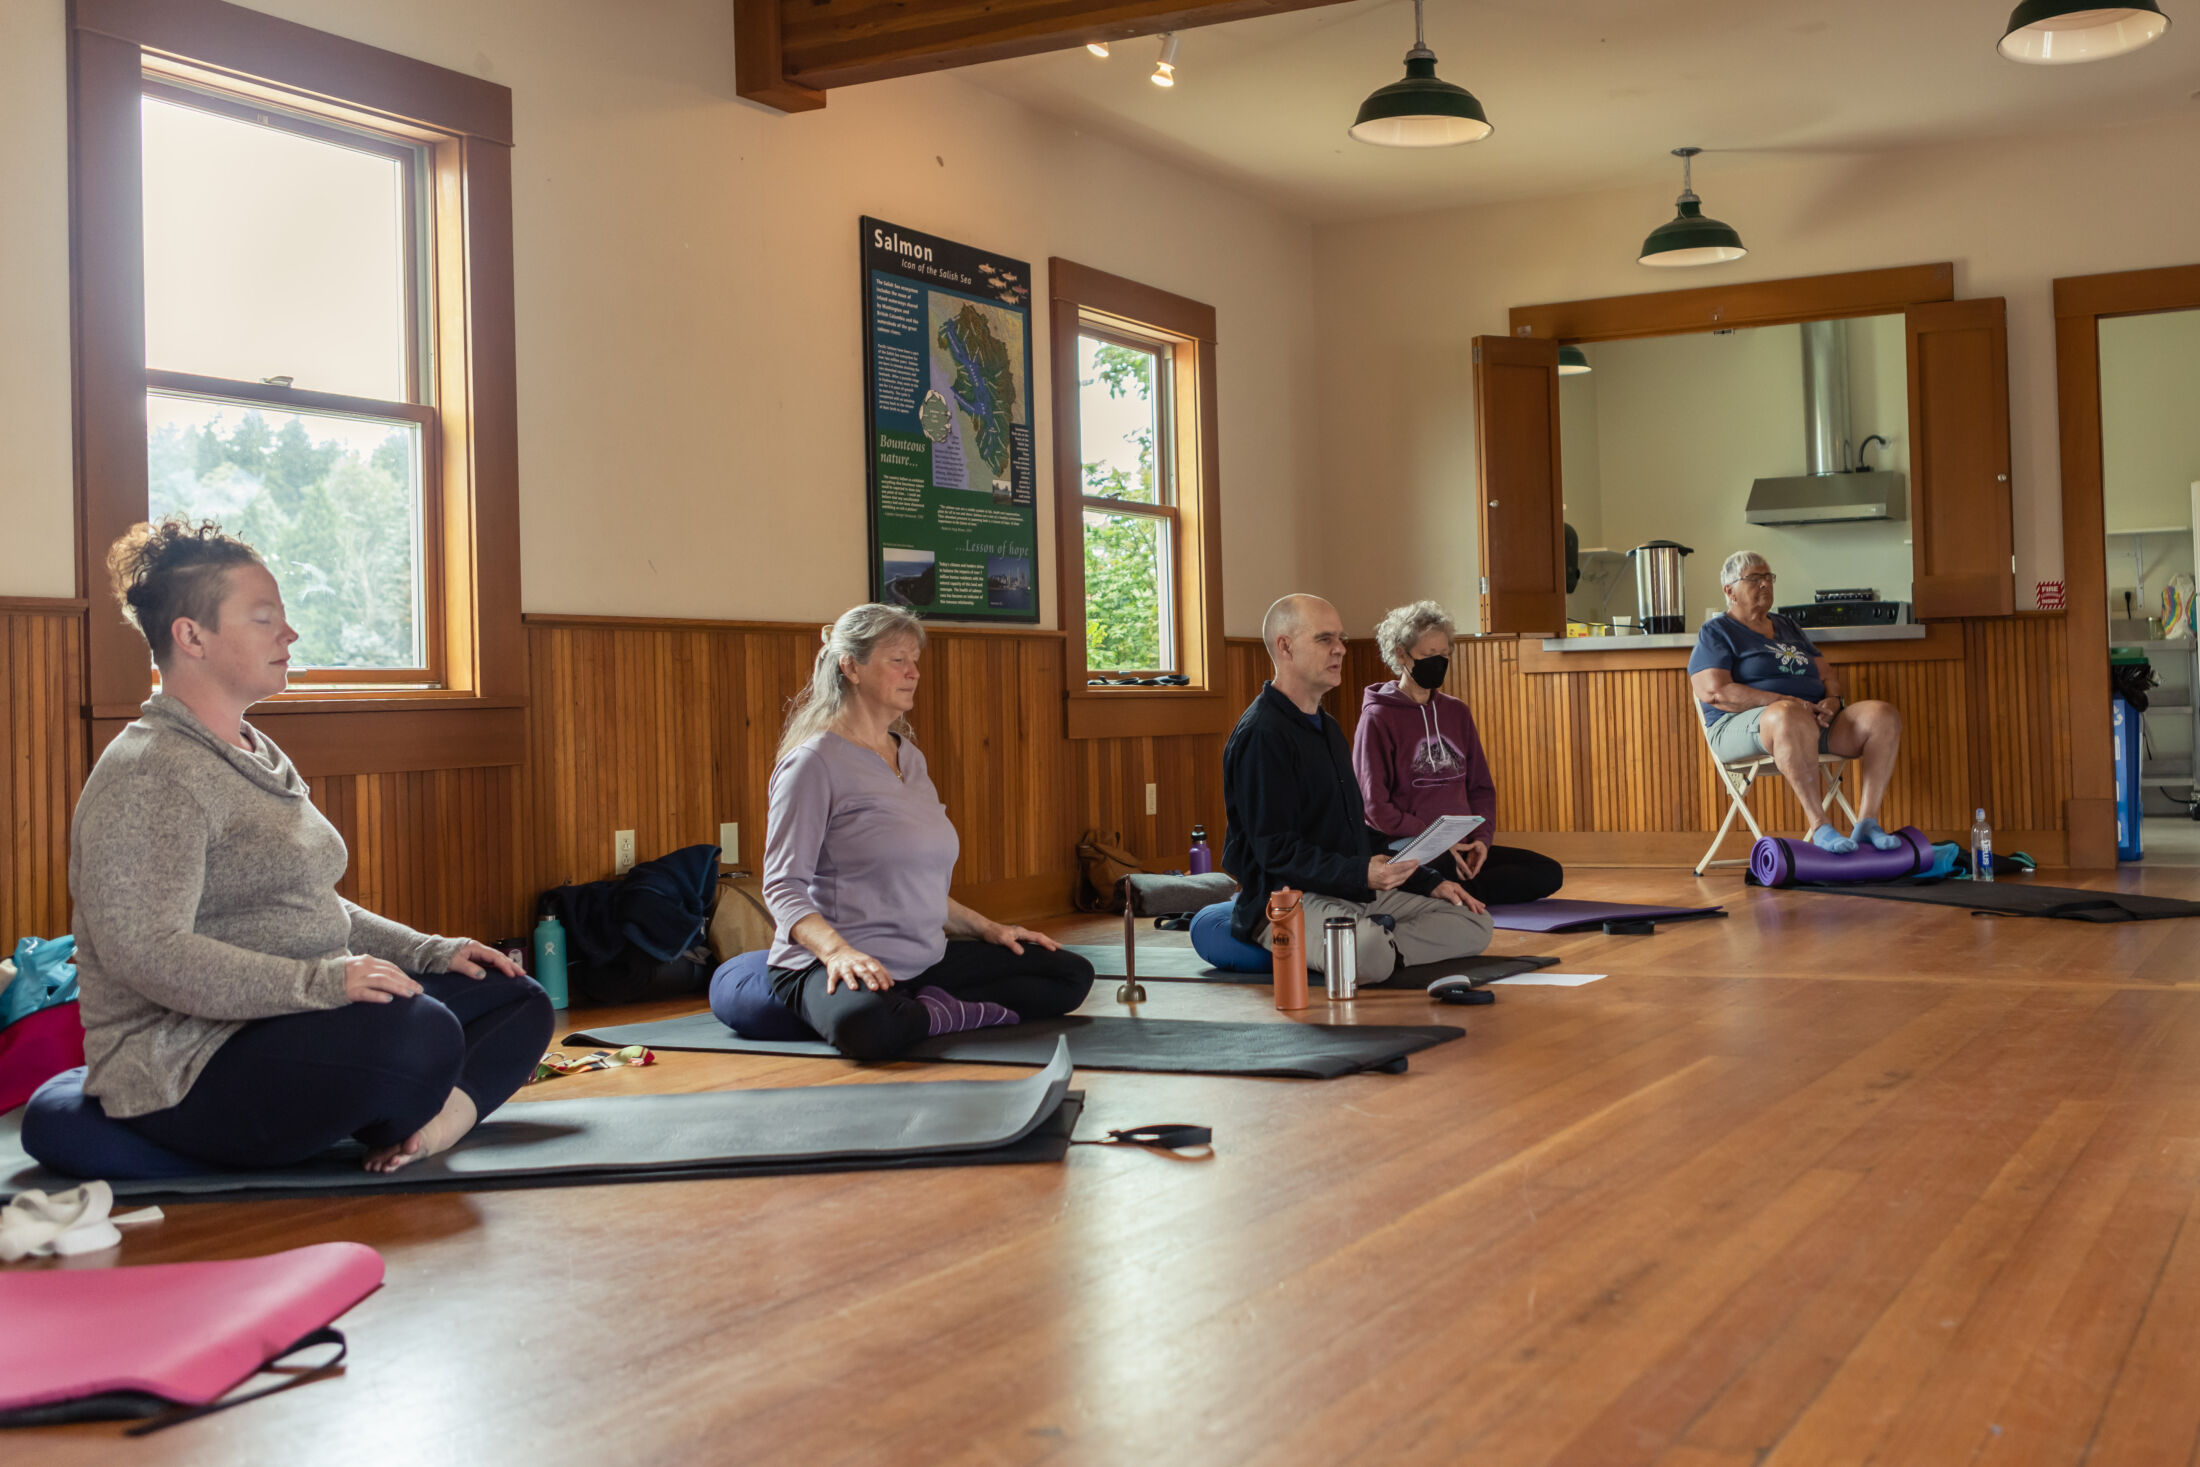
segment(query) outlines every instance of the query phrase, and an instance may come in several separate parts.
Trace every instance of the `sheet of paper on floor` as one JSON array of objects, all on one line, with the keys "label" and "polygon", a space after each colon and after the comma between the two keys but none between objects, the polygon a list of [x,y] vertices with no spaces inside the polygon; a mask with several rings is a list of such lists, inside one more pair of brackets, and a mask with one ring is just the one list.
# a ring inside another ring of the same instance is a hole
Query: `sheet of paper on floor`
[{"label": "sheet of paper on floor", "polygon": [[1491,986],[1502,984],[1509,985],[1531,985],[1575,987],[1598,981],[1607,976],[1602,974],[1568,973],[1538,971],[1492,980]]}]

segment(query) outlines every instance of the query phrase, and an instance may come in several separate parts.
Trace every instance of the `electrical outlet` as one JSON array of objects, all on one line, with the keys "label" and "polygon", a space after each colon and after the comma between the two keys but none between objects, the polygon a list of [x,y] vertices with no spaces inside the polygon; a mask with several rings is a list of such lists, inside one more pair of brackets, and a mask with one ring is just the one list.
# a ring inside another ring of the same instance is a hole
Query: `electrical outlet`
[{"label": "electrical outlet", "polygon": [[721,862],[730,865],[739,865],[739,831],[738,822],[728,821],[720,823],[719,832],[719,844],[721,848]]},{"label": "electrical outlet", "polygon": [[619,830],[614,832],[614,875],[625,875],[636,863],[635,831],[631,830]]},{"label": "electrical outlet", "polygon": [[1147,782],[1145,789],[1145,813],[1149,816],[1155,816],[1158,812],[1158,785],[1153,782]]}]

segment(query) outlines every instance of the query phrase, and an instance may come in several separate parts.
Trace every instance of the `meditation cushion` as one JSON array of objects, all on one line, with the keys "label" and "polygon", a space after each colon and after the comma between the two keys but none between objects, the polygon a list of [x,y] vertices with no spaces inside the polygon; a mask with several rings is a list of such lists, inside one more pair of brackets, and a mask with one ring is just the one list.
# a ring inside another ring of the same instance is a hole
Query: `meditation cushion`
[{"label": "meditation cushion", "polygon": [[1194,915],[1189,929],[1194,950],[1212,966],[1225,971],[1249,973],[1268,973],[1273,971],[1273,956],[1268,949],[1239,939],[1231,933],[1231,921],[1234,902],[1226,900],[1202,908]]},{"label": "meditation cushion", "polygon": [[40,1009],[0,1029],[0,1114],[25,1104],[39,1086],[58,1073],[85,1065],[84,1035],[78,1002],[72,1001]]},{"label": "meditation cushion", "polygon": [[818,1037],[802,1018],[773,995],[769,983],[768,950],[759,949],[730,958],[713,973],[709,988],[710,1008],[717,1020],[743,1037],[764,1040],[804,1040]]},{"label": "meditation cushion", "polygon": [[119,1121],[107,1118],[97,1099],[87,1096],[83,1088],[87,1069],[83,1065],[52,1076],[29,1099],[22,1123],[23,1149],[40,1164],[57,1172],[83,1179],[155,1179],[194,1176],[210,1170],[162,1148]]}]

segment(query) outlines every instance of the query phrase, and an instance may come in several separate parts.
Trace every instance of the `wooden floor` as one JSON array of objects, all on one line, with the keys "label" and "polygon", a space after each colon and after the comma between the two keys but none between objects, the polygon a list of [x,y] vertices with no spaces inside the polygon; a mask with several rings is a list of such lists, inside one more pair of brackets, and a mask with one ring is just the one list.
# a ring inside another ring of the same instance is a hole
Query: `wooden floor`
[{"label": "wooden floor", "polygon": [[[129,1444],[110,1426],[10,1434],[11,1462],[679,1464],[684,1463],[1566,1464],[2187,1463],[2200,1425],[2200,922],[2105,928],[1697,881],[1683,872],[1579,872],[1567,894],[1654,901],[1725,900],[1733,916],[1634,938],[1499,936],[1499,951],[1546,951],[1607,980],[1579,988],[1505,988],[1492,1008],[1435,1008],[1417,993],[1369,995],[1340,1016],[1367,1022],[1460,1022],[1467,1038],[1413,1057],[1410,1073],[1309,1082],[1088,1073],[1082,1135],[1159,1120],[1212,1124],[1211,1161],[1077,1146],[1065,1164],[172,1209],[165,1224],[128,1235],[121,1263],[238,1257],[331,1238],[372,1243],[388,1260],[388,1285],[345,1317],[353,1355],[346,1376]],[[1003,1076],[1000,1070],[666,1054],[657,1068],[556,1080],[544,1096]],[[1273,1019],[1261,989],[1154,982],[1149,1014]],[[2122,877],[2158,894],[2200,895],[2200,869]],[[1120,1012],[1103,982],[1088,1011]]]}]

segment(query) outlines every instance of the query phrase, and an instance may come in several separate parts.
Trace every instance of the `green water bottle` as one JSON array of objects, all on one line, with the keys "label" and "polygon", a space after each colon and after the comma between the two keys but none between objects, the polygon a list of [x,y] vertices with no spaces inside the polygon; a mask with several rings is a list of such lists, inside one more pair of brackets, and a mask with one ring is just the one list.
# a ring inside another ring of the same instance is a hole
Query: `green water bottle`
[{"label": "green water bottle", "polygon": [[562,924],[554,914],[546,914],[535,929],[533,937],[534,971],[533,975],[548,994],[555,1009],[564,1010],[569,1005],[565,934]]}]

